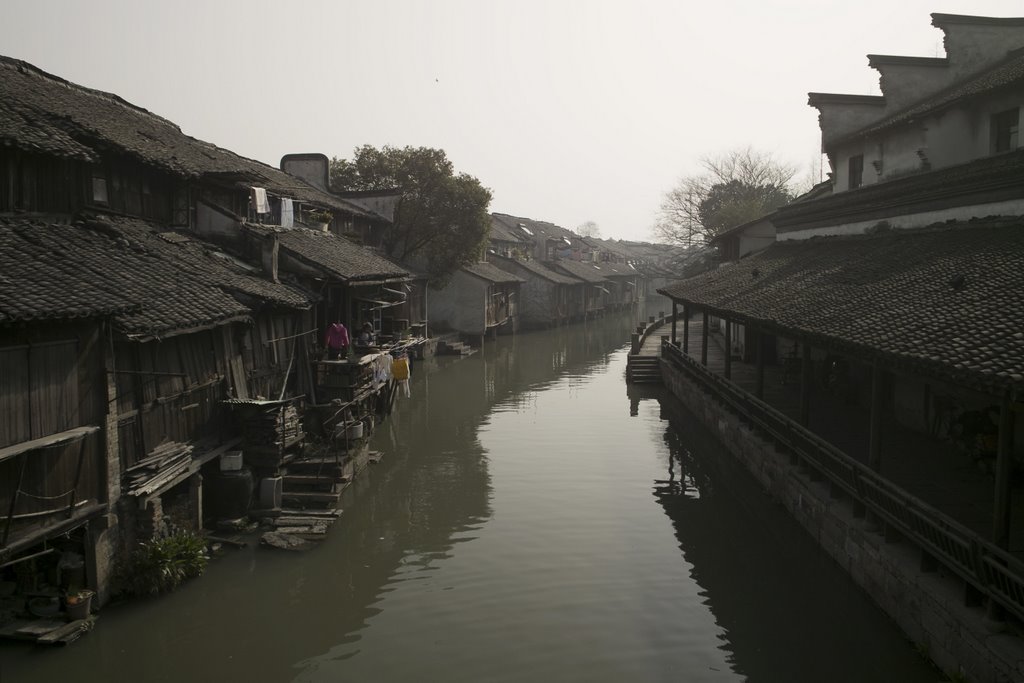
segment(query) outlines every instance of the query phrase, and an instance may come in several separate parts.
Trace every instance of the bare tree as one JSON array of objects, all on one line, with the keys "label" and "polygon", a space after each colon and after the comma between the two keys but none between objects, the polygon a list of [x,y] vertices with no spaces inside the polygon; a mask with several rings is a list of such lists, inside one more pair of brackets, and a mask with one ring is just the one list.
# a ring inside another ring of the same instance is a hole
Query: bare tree
[{"label": "bare tree", "polygon": [[702,244],[719,232],[752,220],[768,213],[791,199],[793,194],[793,180],[798,170],[793,166],[777,160],[769,153],[746,147],[713,157],[705,157],[700,160],[703,173],[684,177],[664,195],[654,229],[656,237],[661,241],[686,245]]},{"label": "bare tree", "polygon": [[578,236],[585,237],[589,237],[600,238],[600,228],[596,222],[588,220],[577,227],[575,231]]}]

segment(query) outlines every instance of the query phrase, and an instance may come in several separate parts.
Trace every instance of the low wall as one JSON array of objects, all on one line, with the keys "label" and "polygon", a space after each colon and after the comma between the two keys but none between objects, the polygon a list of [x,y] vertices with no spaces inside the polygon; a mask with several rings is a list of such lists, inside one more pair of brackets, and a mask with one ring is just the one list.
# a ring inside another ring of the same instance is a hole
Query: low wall
[{"label": "low wall", "polygon": [[967,605],[968,592],[962,580],[938,566],[925,570],[921,552],[910,544],[887,538],[883,532],[864,517],[855,517],[851,501],[833,496],[828,482],[812,480],[809,472],[792,463],[788,453],[782,452],[720,403],[689,381],[684,373],[662,359],[661,364],[665,386],[697,417],[716,434],[723,445],[760,483],[765,491],[785,507],[821,546],[882,609],[894,619],[918,650],[954,679],[976,683],[1004,683],[1010,681],[1024,681],[1024,640],[1008,632],[996,631],[1002,626],[986,619],[984,605]]}]

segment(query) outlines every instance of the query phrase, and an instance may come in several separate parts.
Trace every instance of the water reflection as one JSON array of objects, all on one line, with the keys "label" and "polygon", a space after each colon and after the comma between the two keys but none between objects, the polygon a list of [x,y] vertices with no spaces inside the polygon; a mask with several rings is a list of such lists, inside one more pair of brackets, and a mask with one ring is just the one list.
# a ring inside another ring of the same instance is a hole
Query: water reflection
[{"label": "water reflection", "polygon": [[752,477],[723,450],[711,434],[671,398],[663,398],[661,415],[669,422],[663,438],[669,449],[668,478],[655,483],[654,496],[672,522],[683,558],[691,567],[690,575],[700,585],[704,602],[723,631],[721,645],[734,671],[752,681],[935,681],[937,675],[913,650],[897,628],[817,546],[803,529],[762,491]]}]

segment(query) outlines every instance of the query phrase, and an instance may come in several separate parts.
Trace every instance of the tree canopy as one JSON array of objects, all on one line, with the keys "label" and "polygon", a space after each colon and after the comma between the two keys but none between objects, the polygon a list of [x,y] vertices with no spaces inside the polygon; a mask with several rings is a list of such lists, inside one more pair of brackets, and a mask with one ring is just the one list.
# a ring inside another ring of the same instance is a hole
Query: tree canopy
[{"label": "tree canopy", "polygon": [[457,174],[443,150],[423,147],[374,147],[367,145],[355,149],[352,160],[333,158],[330,165],[330,179],[333,188],[340,190],[368,190],[397,189],[401,192],[395,211],[393,224],[382,241],[388,255],[401,261],[411,261],[425,268],[433,284],[443,284],[458,267],[477,261],[480,256],[490,228],[489,205],[492,195],[476,178],[463,173]]},{"label": "tree canopy", "polygon": [[777,161],[768,153],[756,151],[748,147],[732,151],[717,157],[701,158],[702,173],[685,177],[664,195],[655,227],[656,236],[665,241],[689,245],[703,243],[718,233],[758,218],[787,203],[793,198],[791,185],[796,172],[795,167]]},{"label": "tree canopy", "polygon": [[591,220],[588,220],[578,226],[575,231],[578,236],[587,237],[599,238],[601,233],[600,229],[597,223]]}]

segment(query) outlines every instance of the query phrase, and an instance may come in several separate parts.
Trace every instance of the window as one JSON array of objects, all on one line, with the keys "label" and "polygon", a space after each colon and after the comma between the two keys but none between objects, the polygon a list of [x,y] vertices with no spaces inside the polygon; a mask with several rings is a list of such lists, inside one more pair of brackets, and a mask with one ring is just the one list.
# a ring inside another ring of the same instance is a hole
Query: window
[{"label": "window", "polygon": [[862,186],[863,176],[863,155],[857,155],[849,158],[848,172],[849,180],[848,189],[854,189]]},{"label": "window", "polygon": [[1016,149],[1018,145],[1019,108],[1015,108],[992,115],[991,120],[991,145],[993,153],[1009,152]]},{"label": "window", "polygon": [[108,204],[109,200],[108,195],[106,178],[102,175],[102,171],[97,170],[93,172],[92,183],[92,196],[93,202],[100,204]]}]

